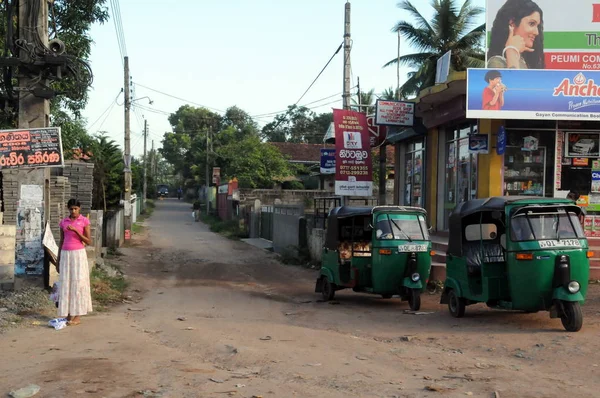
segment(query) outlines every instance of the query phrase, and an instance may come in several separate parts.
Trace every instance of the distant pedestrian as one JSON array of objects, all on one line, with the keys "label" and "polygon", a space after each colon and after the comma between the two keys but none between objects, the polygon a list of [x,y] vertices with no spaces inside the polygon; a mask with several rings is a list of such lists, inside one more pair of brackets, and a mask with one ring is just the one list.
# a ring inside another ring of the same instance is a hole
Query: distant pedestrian
[{"label": "distant pedestrian", "polygon": [[60,290],[58,303],[58,316],[67,318],[69,326],[80,324],[80,317],[92,311],[92,304],[89,273],[89,268],[85,246],[91,244],[90,221],[80,214],[81,204],[77,199],[70,199],[67,204],[70,215],[60,222],[60,241],[57,270],[59,274]]},{"label": "distant pedestrian", "polygon": [[182,188],[180,187],[177,192],[178,200],[180,200],[182,196]]}]

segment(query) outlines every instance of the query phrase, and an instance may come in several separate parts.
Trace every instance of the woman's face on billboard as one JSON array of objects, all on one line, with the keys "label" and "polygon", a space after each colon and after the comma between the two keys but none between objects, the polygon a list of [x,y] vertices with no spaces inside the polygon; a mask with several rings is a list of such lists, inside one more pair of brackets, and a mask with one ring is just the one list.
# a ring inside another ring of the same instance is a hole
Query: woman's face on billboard
[{"label": "woman's face on billboard", "polygon": [[522,18],[518,26],[511,22],[511,25],[514,29],[513,34],[520,36],[524,39],[526,47],[533,48],[535,40],[539,34],[539,26],[541,23],[541,18],[540,13],[536,11],[530,15]]}]

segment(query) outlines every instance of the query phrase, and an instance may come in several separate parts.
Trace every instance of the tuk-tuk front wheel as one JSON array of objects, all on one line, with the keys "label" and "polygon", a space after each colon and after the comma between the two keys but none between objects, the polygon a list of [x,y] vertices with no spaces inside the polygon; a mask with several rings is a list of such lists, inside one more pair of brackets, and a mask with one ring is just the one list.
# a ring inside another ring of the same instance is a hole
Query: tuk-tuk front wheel
[{"label": "tuk-tuk front wheel", "polygon": [[465,300],[457,295],[454,289],[450,289],[448,293],[448,305],[449,311],[452,316],[456,318],[460,318],[464,316],[465,312],[466,306]]},{"label": "tuk-tuk front wheel", "polygon": [[421,304],[421,302],[420,289],[410,289],[410,291],[408,297],[408,302],[411,310],[414,311],[419,311]]},{"label": "tuk-tuk front wheel", "polygon": [[322,279],[322,296],[324,301],[329,301],[333,299],[335,295],[335,286],[334,284],[330,282],[328,278],[324,276]]},{"label": "tuk-tuk front wheel", "polygon": [[561,320],[562,324],[566,331],[573,332],[579,331],[582,327],[583,321],[583,317],[581,309],[579,302],[569,302],[563,301],[562,306],[563,310],[561,316]]}]

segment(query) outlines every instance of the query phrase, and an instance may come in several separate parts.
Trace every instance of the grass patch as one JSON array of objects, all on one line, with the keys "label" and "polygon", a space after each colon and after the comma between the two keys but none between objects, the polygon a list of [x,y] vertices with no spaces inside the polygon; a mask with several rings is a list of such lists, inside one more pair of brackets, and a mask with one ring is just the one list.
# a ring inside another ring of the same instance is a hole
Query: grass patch
[{"label": "grass patch", "polygon": [[202,222],[208,225],[211,231],[218,233],[230,239],[237,240],[247,237],[246,233],[241,229],[239,220],[221,221],[220,218],[202,213],[200,218]]},{"label": "grass patch", "polygon": [[156,206],[153,200],[147,200],[146,207],[138,217],[136,221],[132,226],[132,233],[137,234],[141,233],[144,228],[141,224],[149,218],[150,218],[154,211]]},{"label": "grass patch", "polygon": [[100,311],[106,310],[106,307],[117,303],[121,303],[124,298],[124,292],[128,285],[128,283],[120,272],[116,272],[116,276],[112,276],[104,269],[95,267],[91,273],[90,278],[91,293],[94,306],[96,308]]}]

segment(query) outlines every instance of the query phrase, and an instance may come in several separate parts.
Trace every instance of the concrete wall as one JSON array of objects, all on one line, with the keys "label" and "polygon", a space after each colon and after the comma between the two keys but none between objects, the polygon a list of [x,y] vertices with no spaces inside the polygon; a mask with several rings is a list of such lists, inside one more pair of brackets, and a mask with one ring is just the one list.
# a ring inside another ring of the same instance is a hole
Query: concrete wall
[{"label": "concrete wall", "polygon": [[322,262],[322,254],[323,248],[325,241],[325,229],[307,227],[308,239],[308,247],[310,255],[311,260],[318,262]]},{"label": "concrete wall", "polygon": [[115,249],[121,246],[124,242],[124,209],[117,210],[108,210],[104,216],[103,223],[103,236],[104,246],[106,247]]},{"label": "concrete wall", "polygon": [[50,179],[50,202],[49,221],[51,230],[56,241],[58,242],[60,238],[60,233],[59,224],[62,219],[66,218],[69,214],[67,206],[67,203],[71,196],[71,186],[67,177],[59,176],[52,176]]},{"label": "concrete wall", "polygon": [[282,252],[289,246],[299,246],[300,232],[300,225],[299,220],[304,214],[304,209],[302,205],[275,205],[273,211],[274,222],[273,227],[273,247],[275,252]]},{"label": "concrete wall", "polygon": [[93,173],[94,165],[95,164],[77,161],[65,161],[65,165],[61,174],[65,177],[68,177],[71,188],[71,197],[77,199],[81,202],[81,214],[86,216],[90,213],[92,205],[93,183]]},{"label": "concrete wall", "polygon": [[0,290],[11,290],[14,282],[15,258],[15,249],[16,227],[13,225],[0,225]]}]

